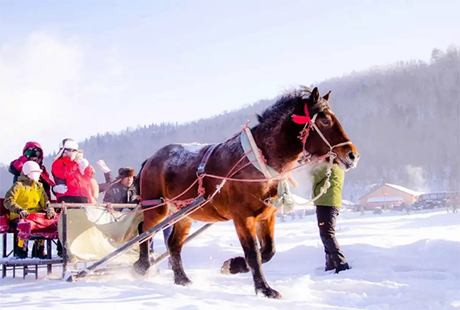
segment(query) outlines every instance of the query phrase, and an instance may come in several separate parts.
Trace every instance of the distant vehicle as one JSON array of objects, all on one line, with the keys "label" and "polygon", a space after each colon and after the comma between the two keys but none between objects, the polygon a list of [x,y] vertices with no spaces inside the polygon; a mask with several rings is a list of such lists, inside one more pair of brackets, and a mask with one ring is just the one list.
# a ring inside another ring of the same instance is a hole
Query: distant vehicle
[{"label": "distant vehicle", "polygon": [[414,202],[413,208],[416,210],[430,209],[441,208],[446,208],[451,207],[451,205],[459,202],[460,192],[431,192],[433,193],[428,193],[420,195],[415,203]]},{"label": "distant vehicle", "polygon": [[392,209],[394,211],[401,211],[405,210],[406,206],[406,205],[404,202],[398,205],[394,205]]}]

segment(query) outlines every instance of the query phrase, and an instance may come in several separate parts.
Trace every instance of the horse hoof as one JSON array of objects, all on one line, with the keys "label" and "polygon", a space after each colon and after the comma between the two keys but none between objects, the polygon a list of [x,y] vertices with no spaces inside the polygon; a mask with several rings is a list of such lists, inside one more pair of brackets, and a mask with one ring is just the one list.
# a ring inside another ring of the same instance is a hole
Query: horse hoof
[{"label": "horse hoof", "polygon": [[230,259],[226,261],[225,261],[222,266],[221,269],[221,274],[225,274],[226,275],[231,274],[230,269],[231,259]]},{"label": "horse hoof", "polygon": [[140,276],[145,276],[147,273],[150,267],[150,265],[148,262],[146,263],[142,261],[138,260],[133,265],[135,273]]},{"label": "horse hoof", "polygon": [[175,284],[178,285],[184,286],[188,286],[192,284],[192,281],[186,277],[182,277],[180,278],[175,278]]},{"label": "horse hoof", "polygon": [[258,289],[256,290],[256,294],[261,293],[266,297],[268,298],[277,299],[281,299],[282,297],[282,295],[277,291],[268,287],[269,288]]},{"label": "horse hoof", "polygon": [[233,257],[235,258],[231,258],[224,262],[221,268],[221,273],[224,274],[231,274],[248,273],[250,270],[248,266],[244,257]]}]

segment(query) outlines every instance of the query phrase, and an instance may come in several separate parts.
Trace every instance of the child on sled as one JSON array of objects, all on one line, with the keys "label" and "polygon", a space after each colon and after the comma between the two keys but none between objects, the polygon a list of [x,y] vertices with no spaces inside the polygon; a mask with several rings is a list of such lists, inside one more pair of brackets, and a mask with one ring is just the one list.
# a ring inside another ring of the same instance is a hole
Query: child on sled
[{"label": "child on sled", "polygon": [[[43,185],[39,181],[42,170],[36,162],[32,161],[26,161],[22,167],[22,172],[17,181],[6,193],[4,202],[5,208],[10,211],[10,226],[16,227],[20,218],[27,218],[31,213],[46,212],[46,218],[51,219],[56,216],[55,210],[49,204],[49,199],[44,189]],[[17,250],[15,256],[19,258],[26,258],[28,250],[27,242],[22,239],[18,238]],[[44,258],[45,257],[43,240],[35,240],[32,255],[34,257]]]}]

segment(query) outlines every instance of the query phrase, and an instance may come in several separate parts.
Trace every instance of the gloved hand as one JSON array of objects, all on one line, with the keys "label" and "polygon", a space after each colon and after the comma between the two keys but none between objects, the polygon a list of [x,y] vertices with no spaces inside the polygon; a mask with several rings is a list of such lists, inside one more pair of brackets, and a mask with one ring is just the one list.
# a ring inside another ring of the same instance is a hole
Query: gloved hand
[{"label": "gloved hand", "polygon": [[104,174],[110,172],[111,170],[106,164],[104,160],[100,160],[98,161],[97,162],[97,166],[98,166],[100,170],[102,170]]},{"label": "gloved hand", "polygon": [[66,193],[68,189],[66,185],[62,184],[58,184],[60,185],[56,185],[53,187],[53,191],[56,193],[60,194],[64,194]]},{"label": "gloved hand", "polygon": [[20,217],[23,218],[27,218],[30,214],[27,210],[22,209],[19,213]]},{"label": "gloved hand", "polygon": [[79,150],[76,155],[74,161],[75,162],[78,164],[82,161],[80,160],[83,160],[83,151],[81,150]]},{"label": "gloved hand", "polygon": [[89,164],[88,160],[87,160],[83,158],[82,158],[78,165],[79,165],[79,169],[82,175],[84,175],[85,170],[89,165]]},{"label": "gloved hand", "polygon": [[55,218],[56,214],[55,210],[53,209],[55,208],[49,207],[46,210],[46,215],[48,219],[50,219]]},{"label": "gloved hand", "polygon": [[112,205],[109,201],[109,203],[107,203],[107,210],[110,212],[114,212],[114,210]]}]

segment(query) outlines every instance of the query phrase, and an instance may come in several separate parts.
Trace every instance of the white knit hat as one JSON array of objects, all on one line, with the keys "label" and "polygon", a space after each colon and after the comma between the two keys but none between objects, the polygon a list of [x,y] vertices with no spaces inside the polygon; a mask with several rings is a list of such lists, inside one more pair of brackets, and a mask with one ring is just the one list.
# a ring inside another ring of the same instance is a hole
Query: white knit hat
[{"label": "white knit hat", "polygon": [[41,170],[40,167],[36,162],[32,161],[28,161],[23,165],[22,169],[22,173],[25,175],[28,175],[33,172],[37,172],[41,173],[42,172],[42,168]]}]

